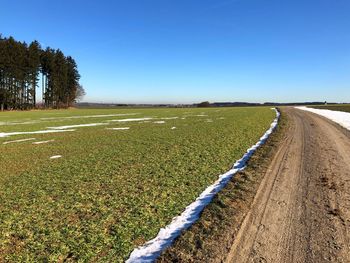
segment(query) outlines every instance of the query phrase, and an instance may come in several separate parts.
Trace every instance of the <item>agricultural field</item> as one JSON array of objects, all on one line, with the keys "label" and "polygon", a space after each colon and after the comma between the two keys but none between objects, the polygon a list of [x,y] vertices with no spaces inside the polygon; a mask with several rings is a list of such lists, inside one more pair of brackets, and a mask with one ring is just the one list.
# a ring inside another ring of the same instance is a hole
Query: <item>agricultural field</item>
[{"label": "agricultural field", "polygon": [[350,112],[350,104],[346,104],[342,105],[333,105],[317,106],[310,106],[311,108],[320,109],[325,109],[337,111]]},{"label": "agricultural field", "polygon": [[206,187],[214,182],[220,174],[228,170],[235,161],[240,158],[251,145],[255,144],[268,128],[275,117],[275,112],[268,107],[253,108],[157,109],[82,109],[0,113],[0,261],[85,261],[124,261],[135,247],[152,238],[202,192]]}]

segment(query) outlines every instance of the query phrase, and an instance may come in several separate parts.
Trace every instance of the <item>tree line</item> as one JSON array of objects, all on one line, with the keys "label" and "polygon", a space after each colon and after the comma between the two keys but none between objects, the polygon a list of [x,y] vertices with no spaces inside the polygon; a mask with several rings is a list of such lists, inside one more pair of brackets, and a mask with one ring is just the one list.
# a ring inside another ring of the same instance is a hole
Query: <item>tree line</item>
[{"label": "tree line", "polygon": [[50,108],[60,108],[69,107],[73,105],[77,99],[85,94],[83,87],[79,84],[80,76],[75,60],[70,56],[65,56],[61,50],[48,47],[43,50],[38,41],[34,41],[29,44],[25,42],[16,41],[13,37],[4,38],[0,33],[0,106],[2,110],[21,109],[28,109],[36,107],[37,87],[41,78],[43,107]]}]

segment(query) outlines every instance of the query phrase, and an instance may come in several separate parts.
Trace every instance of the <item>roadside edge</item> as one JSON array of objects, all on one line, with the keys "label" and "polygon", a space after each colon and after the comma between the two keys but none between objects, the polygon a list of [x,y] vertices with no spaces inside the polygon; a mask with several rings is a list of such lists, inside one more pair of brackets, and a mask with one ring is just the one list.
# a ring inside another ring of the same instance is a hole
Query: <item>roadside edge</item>
[{"label": "roadside edge", "polygon": [[203,211],[199,220],[177,238],[172,246],[166,249],[157,260],[157,262],[220,262],[224,261],[228,253],[242,223],[254,199],[257,190],[278,148],[283,142],[289,124],[286,115],[279,109],[280,115],[279,123],[275,130],[270,136],[264,145],[258,148],[247,163],[247,167],[242,171],[237,173],[225,187],[216,195],[212,201]]}]

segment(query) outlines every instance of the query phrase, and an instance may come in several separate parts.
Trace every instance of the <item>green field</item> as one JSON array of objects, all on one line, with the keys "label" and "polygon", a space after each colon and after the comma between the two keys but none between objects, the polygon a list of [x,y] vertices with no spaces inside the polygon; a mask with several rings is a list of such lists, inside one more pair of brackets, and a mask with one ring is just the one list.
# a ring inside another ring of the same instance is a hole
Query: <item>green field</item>
[{"label": "green field", "polygon": [[309,106],[312,108],[321,109],[325,109],[337,111],[350,112],[350,104],[347,104],[343,105],[333,105],[317,106]]},{"label": "green field", "polygon": [[[7,261],[17,262],[78,261],[106,262],[113,261],[122,262],[135,247],[154,237],[161,227],[165,226],[201,193],[207,186],[215,181],[218,175],[228,170],[235,160],[240,158],[248,147],[256,143],[268,128],[275,116],[275,112],[269,108],[254,108],[157,109],[97,109],[18,112],[0,112],[0,262]],[[51,127],[93,123],[100,126],[68,128],[76,130],[58,133],[28,134],[5,136],[12,132],[29,132],[45,130]],[[115,120],[138,118],[138,120],[119,122]],[[118,127],[129,128],[128,130],[111,130]],[[15,140],[32,139],[24,142],[10,142]],[[56,155],[62,155],[57,159],[49,159]],[[42,144],[32,143],[50,141]]]}]

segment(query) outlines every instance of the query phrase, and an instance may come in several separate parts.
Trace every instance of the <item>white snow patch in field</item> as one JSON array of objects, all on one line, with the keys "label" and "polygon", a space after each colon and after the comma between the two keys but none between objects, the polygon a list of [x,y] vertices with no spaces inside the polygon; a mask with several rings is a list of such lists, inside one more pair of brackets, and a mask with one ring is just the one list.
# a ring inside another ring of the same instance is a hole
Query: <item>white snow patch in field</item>
[{"label": "white snow patch in field", "polygon": [[33,124],[40,123],[40,121],[27,121],[23,122],[0,122],[0,126],[4,126],[17,125]]},{"label": "white snow patch in field", "polygon": [[53,155],[55,156],[51,156],[50,159],[57,159],[63,157],[60,155]]},{"label": "white snow patch in field", "polygon": [[329,110],[327,109],[315,109],[302,106],[300,107],[295,107],[295,108],[306,111],[312,112],[316,114],[320,115],[329,119],[337,123],[343,127],[349,130],[350,130],[350,113],[346,112]]},{"label": "white snow patch in field", "polygon": [[77,116],[59,117],[51,117],[39,118],[42,120],[47,120],[64,119],[74,119],[91,118],[97,118],[110,117],[125,116],[136,115],[140,113],[128,113],[126,114],[114,114],[96,115],[85,115]]},{"label": "white snow patch in field", "polygon": [[119,127],[115,128],[105,128],[108,130],[128,130],[131,128],[129,127]]},{"label": "white snow patch in field", "polygon": [[134,118],[124,119],[112,120],[108,120],[108,122],[129,122],[142,121],[146,121],[154,119],[150,117],[145,117],[147,118]]},{"label": "white snow patch in field", "polygon": [[152,123],[159,124],[164,124],[166,122],[164,121],[155,121]]},{"label": "white snow patch in field", "polygon": [[41,141],[33,142],[32,144],[36,145],[49,143],[54,141],[56,141],[52,139],[52,140]]},{"label": "white snow patch in field", "polygon": [[171,127],[171,131],[172,130],[176,129],[175,125],[174,127]]},{"label": "white snow patch in field", "polygon": [[22,139],[10,141],[3,142],[4,145],[14,143],[23,142],[28,141],[35,140],[35,138],[29,138],[25,139]]},{"label": "white snow patch in field", "polygon": [[255,151],[263,144],[264,144],[277,125],[280,116],[279,112],[275,109],[276,113],[276,117],[269,128],[256,144],[249,149],[247,151],[240,160],[236,161],[231,170],[219,176],[218,180],[213,184],[206,188],[196,200],[188,206],[182,214],[174,218],[170,224],[160,230],[157,236],[153,239],[145,243],[144,245],[134,249],[129,258],[126,262],[129,263],[150,262],[154,262],[164,249],[171,245],[175,238],[179,236],[182,231],[190,227],[193,223],[197,221],[203,209],[210,203],[213,198],[231,179],[236,173],[244,169],[247,162]]},{"label": "white snow patch in field", "polygon": [[108,125],[108,123],[90,123],[88,124],[82,124],[72,125],[62,126],[50,127],[46,127],[49,129],[60,130],[64,130],[72,128],[87,127],[99,126],[104,125]]},{"label": "white snow patch in field", "polygon": [[71,129],[67,130],[44,130],[38,131],[20,132],[10,132],[6,133],[0,132],[0,138],[5,137],[7,137],[17,135],[34,134],[40,134],[51,133],[68,132],[72,132],[76,130],[74,129]]},{"label": "white snow patch in field", "polygon": [[158,119],[167,120],[177,119],[180,117],[162,117]]},{"label": "white snow patch in field", "polygon": [[202,117],[207,117],[208,115],[203,114],[199,114],[197,115],[193,115],[191,116]]}]

